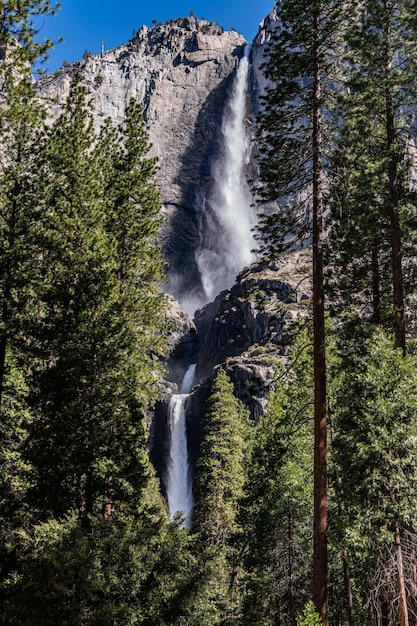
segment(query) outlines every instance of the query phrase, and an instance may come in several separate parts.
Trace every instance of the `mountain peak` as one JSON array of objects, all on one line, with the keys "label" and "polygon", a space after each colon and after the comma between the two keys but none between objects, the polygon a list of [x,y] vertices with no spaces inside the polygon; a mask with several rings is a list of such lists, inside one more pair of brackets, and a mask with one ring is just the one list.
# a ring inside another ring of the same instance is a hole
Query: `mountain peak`
[{"label": "mountain peak", "polygon": [[129,41],[128,46],[130,50],[151,56],[161,53],[168,54],[182,50],[186,52],[195,52],[199,50],[219,49],[224,46],[227,39],[227,46],[242,46],[245,42],[243,36],[234,31],[226,31],[218,24],[191,16],[168,20],[165,24],[155,21],[152,28],[145,25],[141,27],[134,37]]}]

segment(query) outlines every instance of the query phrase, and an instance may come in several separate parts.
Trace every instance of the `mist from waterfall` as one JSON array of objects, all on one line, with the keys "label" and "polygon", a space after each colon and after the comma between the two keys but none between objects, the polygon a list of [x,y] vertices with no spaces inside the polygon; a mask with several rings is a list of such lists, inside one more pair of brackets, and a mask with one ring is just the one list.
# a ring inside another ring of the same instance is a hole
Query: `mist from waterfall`
[{"label": "mist from waterfall", "polygon": [[238,66],[230,99],[227,103],[222,122],[222,146],[220,155],[212,169],[214,184],[210,195],[200,206],[200,246],[195,253],[205,295],[205,301],[211,301],[222,290],[231,286],[235,281],[236,275],[247,265],[253,262],[254,237],[251,230],[255,224],[255,213],[251,206],[253,199],[244,173],[249,162],[251,143],[249,133],[245,123],[248,70],[249,66],[248,57],[251,46],[245,46],[245,53]]},{"label": "mist from waterfall", "polygon": [[170,456],[168,466],[168,476],[166,485],[168,505],[171,519],[179,512],[183,512],[185,520],[183,526],[188,528],[191,524],[194,502],[192,488],[192,480],[189,466],[188,457],[186,422],[185,408],[187,399],[192,386],[196,365],[194,364],[189,367],[184,376],[178,394],[174,394],[171,398],[168,409],[168,415],[170,431]]}]

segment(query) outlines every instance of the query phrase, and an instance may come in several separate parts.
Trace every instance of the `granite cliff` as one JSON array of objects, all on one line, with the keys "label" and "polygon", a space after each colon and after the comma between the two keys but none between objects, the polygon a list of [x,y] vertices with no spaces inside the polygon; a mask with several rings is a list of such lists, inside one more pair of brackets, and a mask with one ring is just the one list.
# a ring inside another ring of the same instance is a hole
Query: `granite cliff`
[{"label": "granite cliff", "polygon": [[132,40],[117,48],[64,67],[54,74],[42,79],[39,84],[41,94],[57,109],[68,93],[71,80],[75,74],[79,74],[88,91],[93,106],[97,128],[106,116],[119,123],[123,118],[126,104],[132,96],[142,103],[145,119],[148,124],[154,155],[159,157],[160,168],[158,178],[164,212],[169,217],[161,239],[170,268],[171,282],[170,291],[178,298],[195,287],[199,280],[194,254],[199,239],[198,220],[198,205],[209,192],[212,163],[219,149],[220,130],[224,103],[230,90],[234,73],[246,43],[245,39],[237,32],[225,32],[216,25],[193,17],[187,17],[156,25],[152,28],[143,26]]},{"label": "granite cliff", "polygon": [[[216,24],[192,17],[170,20],[167,24],[156,23],[152,29],[144,25],[127,44],[63,67],[52,75],[44,77],[39,81],[39,92],[52,112],[57,112],[68,93],[71,81],[77,73],[86,87],[92,104],[97,128],[107,116],[117,123],[122,121],[127,103],[132,96],[141,103],[148,126],[154,154],[159,157],[160,168],[158,178],[164,212],[168,219],[160,238],[170,267],[170,283],[167,290],[178,299],[184,299],[191,291],[198,292],[200,277],[195,257],[201,235],[201,209],[213,186],[213,165],[220,151],[222,118],[227,100],[230,95],[239,60],[243,56],[246,40],[236,32],[226,32]],[[258,34],[251,45],[246,103],[245,123],[253,138],[253,129],[260,104],[260,96],[266,83],[260,68],[269,30],[274,27],[275,15],[273,11],[260,25]],[[256,178],[256,144],[253,145],[246,175],[249,180]]]}]

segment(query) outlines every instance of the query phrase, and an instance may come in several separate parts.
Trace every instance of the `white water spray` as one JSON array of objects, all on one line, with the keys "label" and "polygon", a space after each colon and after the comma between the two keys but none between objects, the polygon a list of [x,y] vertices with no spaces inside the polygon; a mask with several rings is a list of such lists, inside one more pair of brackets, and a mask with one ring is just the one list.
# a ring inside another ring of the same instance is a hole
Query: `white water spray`
[{"label": "white water spray", "polygon": [[167,492],[168,505],[171,519],[179,512],[184,513],[184,526],[188,528],[191,524],[192,513],[194,504],[192,489],[192,483],[188,459],[185,405],[193,382],[196,365],[192,364],[187,370],[181,384],[179,393],[172,396],[168,409],[171,442],[170,449],[170,457],[168,467]]},{"label": "white water spray", "polygon": [[210,301],[222,290],[229,287],[234,283],[236,275],[248,264],[254,261],[253,253],[254,239],[251,230],[255,224],[255,216],[251,205],[253,201],[245,175],[245,170],[250,158],[250,138],[245,122],[246,106],[249,46],[246,46],[244,56],[239,63],[230,99],[227,104],[222,123],[222,149],[219,157],[212,170],[214,181],[213,189],[207,201],[203,203],[201,210],[200,229],[201,245],[195,254],[207,302]]}]

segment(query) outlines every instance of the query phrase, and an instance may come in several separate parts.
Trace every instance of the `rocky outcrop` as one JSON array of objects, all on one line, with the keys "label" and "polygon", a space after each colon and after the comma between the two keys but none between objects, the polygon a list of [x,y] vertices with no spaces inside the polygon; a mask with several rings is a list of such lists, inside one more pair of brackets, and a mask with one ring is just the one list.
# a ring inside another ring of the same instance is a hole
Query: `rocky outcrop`
[{"label": "rocky outcrop", "polygon": [[198,221],[198,210],[211,185],[211,165],[217,153],[224,103],[230,90],[233,75],[246,42],[237,32],[225,32],[216,25],[193,17],[172,20],[164,25],[157,23],[153,29],[143,26],[128,44],[62,68],[56,73],[40,80],[39,87],[42,98],[49,100],[51,109],[57,113],[69,90],[70,83],[75,74],[79,74],[88,91],[93,106],[97,128],[106,116],[117,122],[122,121],[127,102],[132,97],[142,103],[153,147],[153,154],[159,157],[160,168],[158,178],[164,210],[169,219],[160,238],[170,266],[171,282],[169,290],[176,298],[188,292],[198,284],[199,278],[194,253],[199,242]]},{"label": "rocky outcrop", "polygon": [[[196,383],[189,397],[186,407],[188,445],[191,466],[195,469],[203,433],[202,424],[216,371],[220,366],[225,368],[234,384],[235,393],[244,403],[249,410],[253,420],[258,421],[264,413],[271,388],[276,381],[278,364],[286,361],[292,333],[292,322],[298,317],[304,317],[308,314],[311,289],[311,260],[309,251],[298,251],[278,262],[260,262],[244,270],[233,287],[221,293],[216,299],[197,312],[194,321],[195,327],[185,332],[184,339],[188,352],[184,353],[184,348],[180,340],[170,359],[171,365],[170,379],[178,383],[189,364],[196,361]],[[155,417],[155,435],[156,447],[153,451],[153,459],[160,476],[164,475],[165,465],[161,455],[169,453],[165,443],[169,440],[168,415],[168,405],[172,390],[157,405]]]},{"label": "rocky outcrop", "polygon": [[255,345],[260,346],[273,345],[277,354],[284,355],[289,341],[286,332],[287,322],[301,311],[307,298],[308,288],[308,270],[305,254],[298,252],[280,263],[266,262],[255,264],[241,273],[232,289],[221,293],[214,301],[196,313],[195,324],[200,338],[200,349],[196,373],[198,378],[209,376],[216,365],[224,362],[231,357],[240,356]]},{"label": "rocky outcrop", "polygon": [[174,297],[169,295],[168,297],[168,304],[165,316],[167,320],[169,333],[166,340],[167,350],[171,353],[178,349],[179,346],[187,341],[187,337],[191,336],[196,333],[196,328],[192,319],[182,309],[179,302]]},{"label": "rocky outcrop", "polygon": [[262,20],[259,26],[259,30],[251,46],[250,62],[250,75],[251,111],[254,119],[261,108],[261,98],[268,84],[268,80],[265,77],[261,67],[264,61],[265,49],[271,37],[271,33],[278,27],[277,16],[275,8],[272,12]]}]

